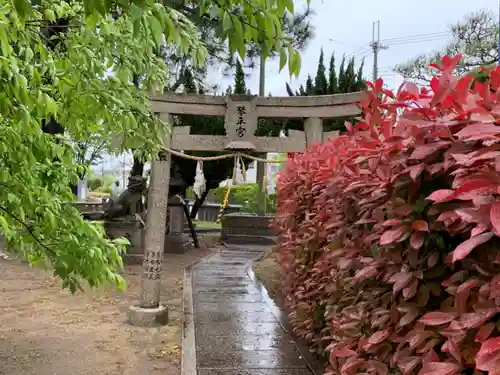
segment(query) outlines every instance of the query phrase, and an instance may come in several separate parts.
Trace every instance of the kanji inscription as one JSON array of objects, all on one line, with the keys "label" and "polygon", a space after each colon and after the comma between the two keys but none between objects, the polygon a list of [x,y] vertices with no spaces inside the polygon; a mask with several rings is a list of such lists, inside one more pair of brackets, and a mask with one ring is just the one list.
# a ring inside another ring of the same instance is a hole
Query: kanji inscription
[{"label": "kanji inscription", "polygon": [[237,110],[238,117],[236,123],[236,132],[237,136],[241,138],[245,135],[246,131],[246,122],[245,118],[247,113],[245,106],[237,106]]}]

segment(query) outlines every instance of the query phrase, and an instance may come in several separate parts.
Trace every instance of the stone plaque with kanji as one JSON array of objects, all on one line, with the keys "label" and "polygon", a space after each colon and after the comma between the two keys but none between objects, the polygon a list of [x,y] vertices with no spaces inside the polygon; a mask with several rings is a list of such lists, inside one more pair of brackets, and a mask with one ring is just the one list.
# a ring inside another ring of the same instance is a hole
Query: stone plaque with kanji
[{"label": "stone plaque with kanji", "polygon": [[257,128],[257,120],[255,104],[253,100],[256,97],[243,95],[235,95],[231,96],[228,96],[226,100],[227,104],[227,110],[225,120],[226,135],[229,142],[245,141],[251,143],[255,138],[254,134]]}]

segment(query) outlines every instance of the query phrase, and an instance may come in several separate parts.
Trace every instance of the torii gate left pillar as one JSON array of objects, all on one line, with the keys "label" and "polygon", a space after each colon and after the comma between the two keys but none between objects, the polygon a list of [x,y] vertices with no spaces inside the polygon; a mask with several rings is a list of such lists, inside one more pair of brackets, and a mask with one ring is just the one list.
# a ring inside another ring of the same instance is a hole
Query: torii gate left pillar
[{"label": "torii gate left pillar", "polygon": [[[162,151],[152,163],[150,178],[144,244],[143,271],[141,279],[141,290],[139,304],[129,307],[128,320],[133,325],[147,327],[158,325],[164,325],[168,323],[168,310],[166,306],[162,305],[160,300],[161,290],[161,278],[165,239],[165,231],[167,220],[168,192],[169,188],[171,157],[170,153]],[[172,127],[173,119],[169,113],[161,113],[160,119]],[[171,135],[169,131],[163,144],[166,149],[171,147]]]}]

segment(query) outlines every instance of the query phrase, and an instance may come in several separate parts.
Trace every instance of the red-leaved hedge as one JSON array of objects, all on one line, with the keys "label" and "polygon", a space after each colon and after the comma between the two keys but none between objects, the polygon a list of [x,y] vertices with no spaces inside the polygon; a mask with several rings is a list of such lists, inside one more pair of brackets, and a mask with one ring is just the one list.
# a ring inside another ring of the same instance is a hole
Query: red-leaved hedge
[{"label": "red-leaved hedge", "polygon": [[500,251],[500,67],[488,72],[488,82],[473,82],[473,76],[456,77],[451,73],[461,56],[444,58],[436,67],[441,73],[431,80],[431,90],[419,89],[412,83],[404,83],[396,94],[384,89],[382,79],[372,83],[366,97],[360,104],[364,114],[363,120],[355,124],[347,124],[348,133],[328,142],[292,156],[279,176],[276,219],[274,225],[280,237],[276,253],[285,277],[283,288],[292,323],[297,333],[309,342],[314,349],[328,357],[327,374],[405,374],[436,375],[500,373]]}]

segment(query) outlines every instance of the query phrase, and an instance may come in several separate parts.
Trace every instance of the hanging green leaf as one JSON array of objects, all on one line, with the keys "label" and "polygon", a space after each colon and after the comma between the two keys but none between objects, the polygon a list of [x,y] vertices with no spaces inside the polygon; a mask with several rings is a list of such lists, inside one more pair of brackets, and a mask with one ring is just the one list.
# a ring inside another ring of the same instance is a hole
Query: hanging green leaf
[{"label": "hanging green leaf", "polygon": [[31,5],[30,0],[12,0],[14,5],[14,8],[19,15],[21,19],[26,19],[28,16],[31,10]]},{"label": "hanging green leaf", "polygon": [[159,47],[162,45],[163,39],[163,30],[160,21],[155,17],[153,16],[149,18],[149,19],[151,30],[152,33],[157,46]]}]

